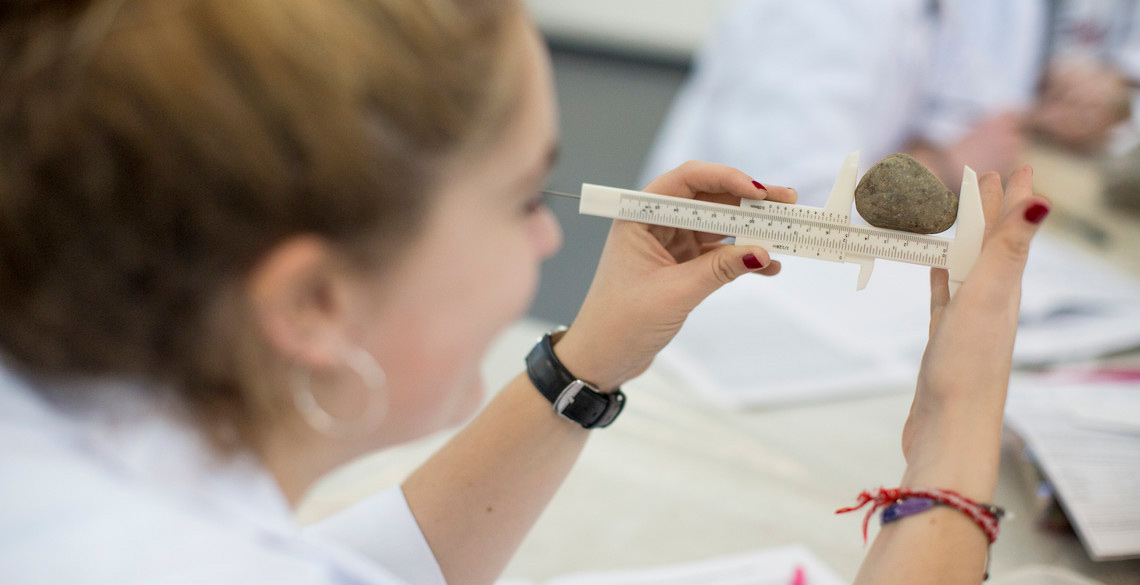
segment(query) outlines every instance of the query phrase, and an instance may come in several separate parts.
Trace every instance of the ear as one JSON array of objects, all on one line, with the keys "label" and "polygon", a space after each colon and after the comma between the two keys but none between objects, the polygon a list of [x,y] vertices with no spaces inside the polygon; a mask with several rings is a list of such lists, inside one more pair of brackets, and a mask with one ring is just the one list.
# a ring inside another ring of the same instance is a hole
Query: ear
[{"label": "ear", "polygon": [[315,369],[331,368],[343,361],[344,341],[347,337],[346,324],[350,322],[348,314],[351,282],[342,263],[338,261],[327,242],[317,236],[299,236],[285,241],[274,248],[254,267],[247,279],[246,292],[255,324],[271,349],[286,359],[303,363]]}]

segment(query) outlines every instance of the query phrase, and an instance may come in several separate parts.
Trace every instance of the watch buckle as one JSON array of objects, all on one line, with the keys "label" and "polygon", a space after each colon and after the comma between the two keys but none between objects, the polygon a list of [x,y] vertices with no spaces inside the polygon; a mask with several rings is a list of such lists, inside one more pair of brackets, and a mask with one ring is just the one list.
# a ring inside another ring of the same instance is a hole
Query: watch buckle
[{"label": "watch buckle", "polygon": [[576,379],[564,388],[553,403],[553,410],[560,415],[563,415],[564,411],[574,402],[578,394],[585,388],[590,388],[590,385],[582,380]]}]

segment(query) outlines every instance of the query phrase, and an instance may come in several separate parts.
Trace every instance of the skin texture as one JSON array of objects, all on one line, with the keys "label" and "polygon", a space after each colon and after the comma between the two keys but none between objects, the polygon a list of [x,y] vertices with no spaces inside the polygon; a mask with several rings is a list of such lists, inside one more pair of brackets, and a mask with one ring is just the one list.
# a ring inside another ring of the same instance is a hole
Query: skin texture
[{"label": "skin texture", "polygon": [[917,139],[904,147],[905,151],[933,172],[944,185],[957,192],[961,184],[963,166],[969,166],[979,174],[996,172],[1004,176],[1011,172],[1022,156],[1026,143],[1023,116],[1014,112],[1001,112],[981,120],[957,142],[944,146],[939,146]]},{"label": "skin texture", "polygon": [[[553,217],[537,197],[552,159],[558,132],[549,60],[533,28],[520,24],[519,42],[525,81],[523,106],[496,149],[454,162],[423,232],[394,265],[371,275],[351,271],[317,240],[298,238],[272,252],[251,277],[250,291],[270,345],[312,373],[314,393],[325,411],[350,419],[371,400],[386,400],[389,414],[377,432],[354,442],[322,436],[298,420],[282,422],[267,438],[266,458],[291,500],[297,502],[317,477],[354,457],[456,425],[470,417],[484,394],[478,372],[482,356],[500,331],[527,311],[536,289],[541,261],[558,249],[562,237]],[[722,284],[748,271],[742,257],[752,253],[765,267],[757,272],[772,274],[779,269],[762,248],[724,247],[715,236],[618,222],[615,226],[594,289],[580,319],[558,345],[559,357],[578,375],[610,389],[642,370],[678,329],[694,305]],[[718,165],[694,162],[655,181],[648,188],[666,194],[735,203],[742,197],[795,201],[794,190],[773,186],[758,190],[746,174]],[[382,397],[371,397],[343,357],[354,346],[371,354],[387,373],[388,385]],[[636,308],[639,298],[667,298],[670,310],[653,315]],[[604,348],[593,341],[602,330],[629,330],[627,337],[609,335]]]},{"label": "skin texture", "polygon": [[1132,89],[1126,79],[1109,66],[1093,63],[1063,62],[1052,63],[1046,73],[1040,97],[1028,117],[1029,127],[1046,139],[1078,151],[1092,151],[1102,146],[1112,128],[1130,117],[1130,97]]},{"label": "skin texture", "polygon": [[[1034,205],[1049,205],[1042,197],[1033,195],[1031,169],[1025,165],[1014,172],[1003,191],[999,174],[987,173],[979,181],[987,227],[981,256],[952,301],[949,296],[947,271],[935,269],[931,272],[931,336],[922,362],[914,400],[903,431],[902,448],[908,464],[901,485],[907,487],[935,487],[953,490],[979,502],[991,502],[997,482],[1002,422],[1020,300],[1021,280],[1031,240],[1041,225],[1026,219],[1026,212]],[[922,521],[890,523],[879,533],[854,583],[858,584],[949,583],[980,583],[984,571],[987,540],[981,530],[962,514],[949,509],[939,508],[922,514]]]},{"label": "skin texture", "polygon": [[[365,275],[347,268],[317,242],[301,241],[281,246],[265,264],[292,262],[293,270],[275,273],[263,268],[254,272],[252,288],[283,298],[259,305],[270,343],[312,372],[314,393],[324,409],[337,416],[350,417],[370,400],[387,400],[389,413],[376,432],[352,441],[330,438],[311,431],[301,421],[284,422],[268,436],[267,458],[294,503],[319,475],[359,455],[411,440],[469,419],[483,396],[478,364],[500,330],[524,314],[537,288],[540,263],[561,247],[561,232],[551,212],[536,199],[551,160],[557,131],[550,73],[531,57],[525,90],[529,98],[496,150],[453,162],[423,229],[393,265]],[[360,347],[373,356],[388,376],[382,396],[369,397],[358,376],[346,367],[344,356],[349,347]],[[532,33],[519,34],[519,44],[537,55],[538,42]]]},{"label": "skin texture", "polygon": [[[520,21],[518,36],[523,98],[515,121],[491,150],[453,162],[423,230],[389,266],[362,274],[317,238],[296,238],[271,251],[250,276],[246,294],[266,343],[291,364],[312,374],[312,391],[325,410],[348,419],[373,400],[385,401],[387,415],[373,433],[334,439],[312,430],[295,416],[278,423],[265,438],[264,462],[294,504],[317,478],[356,456],[425,435],[467,419],[480,401],[479,362],[494,337],[526,310],[534,294],[541,261],[559,248],[560,234],[550,214],[535,198],[550,164],[557,133],[549,60],[531,24]],[[945,272],[932,273],[932,335],[903,442],[909,466],[903,484],[955,489],[984,501],[993,495],[1001,415],[1019,296],[1018,284],[1029,241],[1037,226],[1023,220],[1025,208],[1034,201],[1028,169],[1013,177],[1005,198],[997,175],[983,177],[985,207],[992,229],[977,266],[953,301],[948,300]],[[556,415],[523,374],[508,384],[475,419],[403,484],[404,494],[450,584],[492,584],[570,470],[590,433]],[[698,303],[722,285],[749,272],[774,275],[780,268],[762,248],[725,245],[714,235],[615,221],[582,311],[554,350],[572,373],[610,390],[644,371]],[[978,583],[985,542],[977,528],[944,510],[882,531],[860,575],[860,583]],[[652,182],[647,191],[734,204],[744,198],[795,202],[795,190],[769,185],[759,190],[745,173],[719,165],[690,162]],[[384,388],[366,388],[344,360],[351,348],[362,348],[387,372]],[[764,267],[753,271],[743,261],[750,254]],[[282,387],[281,403],[289,402],[289,387]]]}]

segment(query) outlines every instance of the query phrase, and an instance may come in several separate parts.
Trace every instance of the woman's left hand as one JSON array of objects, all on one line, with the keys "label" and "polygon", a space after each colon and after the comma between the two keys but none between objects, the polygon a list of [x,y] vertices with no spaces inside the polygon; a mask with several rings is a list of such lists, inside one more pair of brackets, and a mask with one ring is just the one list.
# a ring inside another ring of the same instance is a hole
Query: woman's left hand
[{"label": "woman's left hand", "polygon": [[[614,220],[592,284],[580,312],[556,348],[559,359],[577,376],[609,391],[646,370],[657,353],[675,336],[691,310],[715,290],[748,272],[774,276],[781,268],[763,248],[725,244],[721,235]],[[688,162],[654,180],[644,191],[665,195],[735,205],[743,198],[794,203],[797,197],[793,189],[754,183],[752,178],[737,169],[710,163]]]},{"label": "woman's left hand", "polygon": [[1033,192],[1032,168],[1024,166],[1013,172],[1004,190],[998,173],[987,173],[978,179],[986,228],[980,255],[952,300],[950,296],[948,273],[943,269],[931,269],[931,313],[930,336],[919,373],[915,397],[903,431],[902,448],[908,464],[903,486],[951,489],[975,499],[990,500],[997,482],[1003,415],[1018,319],[1022,277],[1031,243],[1049,209],[1049,201]]}]

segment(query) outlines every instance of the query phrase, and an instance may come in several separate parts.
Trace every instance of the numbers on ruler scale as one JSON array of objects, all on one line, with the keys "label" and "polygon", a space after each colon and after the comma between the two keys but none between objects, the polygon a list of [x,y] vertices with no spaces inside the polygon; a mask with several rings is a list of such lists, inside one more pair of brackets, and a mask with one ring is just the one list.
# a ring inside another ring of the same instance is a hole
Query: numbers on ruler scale
[{"label": "numbers on ruler scale", "polygon": [[619,218],[720,234],[748,237],[768,242],[773,251],[841,260],[849,253],[934,266],[946,266],[949,245],[948,241],[937,237],[897,233],[885,233],[879,229],[849,225],[848,216],[809,207],[758,202],[735,213],[696,201],[663,204],[652,198],[633,193],[621,195]]}]

